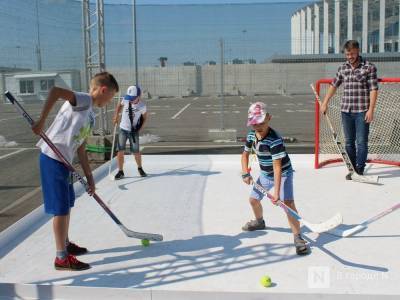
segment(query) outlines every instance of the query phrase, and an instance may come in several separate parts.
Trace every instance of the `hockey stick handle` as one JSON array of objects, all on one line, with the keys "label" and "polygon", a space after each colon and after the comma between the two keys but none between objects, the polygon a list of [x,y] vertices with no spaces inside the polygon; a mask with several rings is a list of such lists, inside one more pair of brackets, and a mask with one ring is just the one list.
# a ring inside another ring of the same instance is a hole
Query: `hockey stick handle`
[{"label": "hockey stick handle", "polygon": [[[61,152],[57,148],[47,136],[44,132],[40,132],[40,137],[46,142],[53,152],[57,155],[68,170],[72,172],[73,176],[84,186],[85,190],[89,193],[90,189],[89,185],[86,181],[65,158]],[[5,94],[9,101],[17,107],[18,110],[30,125],[33,126],[35,122],[10,92],[7,90]],[[94,192],[92,195],[97,202],[109,215],[118,225],[123,226],[119,219],[115,216],[113,212],[107,207],[98,195]]]},{"label": "hockey stick handle", "polygon": [[[285,204],[280,200],[278,200],[277,205],[281,207],[285,212],[291,214],[295,219],[299,221],[303,219],[292,209]],[[272,194],[271,194],[264,188],[260,185],[255,182],[253,184],[255,188],[265,195],[272,201],[274,198]]]},{"label": "hockey stick handle", "polygon": [[[335,139],[336,139],[337,135],[331,122],[328,116],[325,114],[327,122],[328,122],[328,126],[329,126]],[[322,104],[322,103],[318,94],[315,89],[314,85],[312,84],[310,84],[311,87],[315,96],[317,101],[318,101],[319,106],[323,105]]]}]

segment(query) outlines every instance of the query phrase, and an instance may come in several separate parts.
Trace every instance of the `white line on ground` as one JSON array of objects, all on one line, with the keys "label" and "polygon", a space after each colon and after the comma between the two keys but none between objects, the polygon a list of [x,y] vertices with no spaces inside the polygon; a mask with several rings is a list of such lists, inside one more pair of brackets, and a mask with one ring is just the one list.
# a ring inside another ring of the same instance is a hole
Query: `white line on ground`
[{"label": "white line on ground", "polygon": [[27,149],[20,149],[18,150],[17,150],[13,152],[6,154],[2,156],[0,156],[0,160],[8,157],[19,153],[26,150]]},{"label": "white line on ground", "polygon": [[15,201],[14,201],[10,204],[1,210],[0,213],[1,214],[9,210],[25,201],[29,199],[33,196],[40,191],[41,191],[41,187],[38,187],[23,196]]},{"label": "white line on ground", "polygon": [[172,117],[171,119],[175,119],[186,109],[192,104],[190,103],[189,103],[185,106]]},{"label": "white line on ground", "polygon": [[196,97],[192,100],[197,100],[199,98],[197,97]]},{"label": "white line on ground", "polygon": [[242,96],[239,97],[243,100],[245,98]]},{"label": "white line on ground", "polygon": [[[228,144],[220,143],[222,144],[192,145],[149,145],[143,146],[143,150],[145,148],[209,148],[211,147],[216,148],[233,147],[231,148],[238,147],[243,147],[243,145],[241,144]],[[295,147],[293,148],[300,147],[311,147],[315,145],[312,143],[297,143],[295,144],[285,144],[285,146],[290,147]]]}]

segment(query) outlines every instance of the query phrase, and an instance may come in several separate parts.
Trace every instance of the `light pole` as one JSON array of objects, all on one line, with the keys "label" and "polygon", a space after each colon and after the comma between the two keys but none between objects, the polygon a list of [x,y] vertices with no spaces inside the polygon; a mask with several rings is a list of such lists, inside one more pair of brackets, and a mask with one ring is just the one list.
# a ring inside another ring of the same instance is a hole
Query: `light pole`
[{"label": "light pole", "polygon": [[40,30],[39,17],[39,13],[38,0],[35,1],[36,12],[36,16],[37,34],[37,43],[36,47],[37,63],[38,70],[41,71],[42,69],[41,51],[40,38]]},{"label": "light pole", "polygon": [[246,39],[245,39],[247,31],[248,30],[244,29],[242,30],[243,36],[243,54],[244,52],[243,62],[247,61],[246,60],[246,55],[247,57],[246,50]]},{"label": "light pole", "polygon": [[132,82],[133,80],[134,75],[133,64],[133,59],[132,54],[133,42],[131,41],[128,42],[129,52],[129,61],[130,69],[129,73],[132,77]]},{"label": "light pole", "polygon": [[134,45],[135,69],[135,80],[136,86],[137,86],[139,82],[138,73],[138,66],[137,43],[137,37],[136,18],[137,20],[136,13],[136,0],[132,0],[133,20],[133,41]]}]

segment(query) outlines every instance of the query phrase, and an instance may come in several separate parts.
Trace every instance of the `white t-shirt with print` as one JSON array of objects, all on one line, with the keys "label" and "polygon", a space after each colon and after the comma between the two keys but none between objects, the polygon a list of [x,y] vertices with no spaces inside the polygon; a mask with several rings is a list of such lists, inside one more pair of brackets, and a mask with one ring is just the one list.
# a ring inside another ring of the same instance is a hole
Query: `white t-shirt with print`
[{"label": "white t-shirt with print", "polygon": [[[86,93],[74,92],[76,101],[76,106],[72,106],[68,100],[62,105],[53,122],[45,133],[63,155],[68,162],[72,163],[73,158],[78,148],[86,139],[89,136],[94,125],[95,115],[92,109],[92,99],[90,95]],[[59,161],[61,160],[42,139],[37,144],[43,154]]]},{"label": "white t-shirt with print", "polygon": [[[129,131],[131,131],[131,122],[129,118],[129,101],[127,100],[122,100],[120,105],[123,105],[122,114],[120,125],[120,128]],[[145,114],[147,110],[146,105],[143,101],[140,100],[139,102],[135,104],[131,102],[133,114],[133,126],[136,127],[141,116],[141,115]]]}]

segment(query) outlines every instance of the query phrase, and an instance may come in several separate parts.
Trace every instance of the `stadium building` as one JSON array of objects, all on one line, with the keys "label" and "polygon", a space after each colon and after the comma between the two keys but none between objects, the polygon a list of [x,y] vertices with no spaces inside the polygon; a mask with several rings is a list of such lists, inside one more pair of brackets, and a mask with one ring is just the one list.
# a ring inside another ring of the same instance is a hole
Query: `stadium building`
[{"label": "stadium building", "polygon": [[363,53],[375,53],[396,52],[400,51],[399,43],[400,39],[399,20],[400,16],[399,12],[400,4],[400,0],[326,0],[322,1],[315,1],[294,12],[291,18],[291,55],[298,55],[340,53],[343,45],[346,40],[354,39],[359,41],[361,49]]}]

